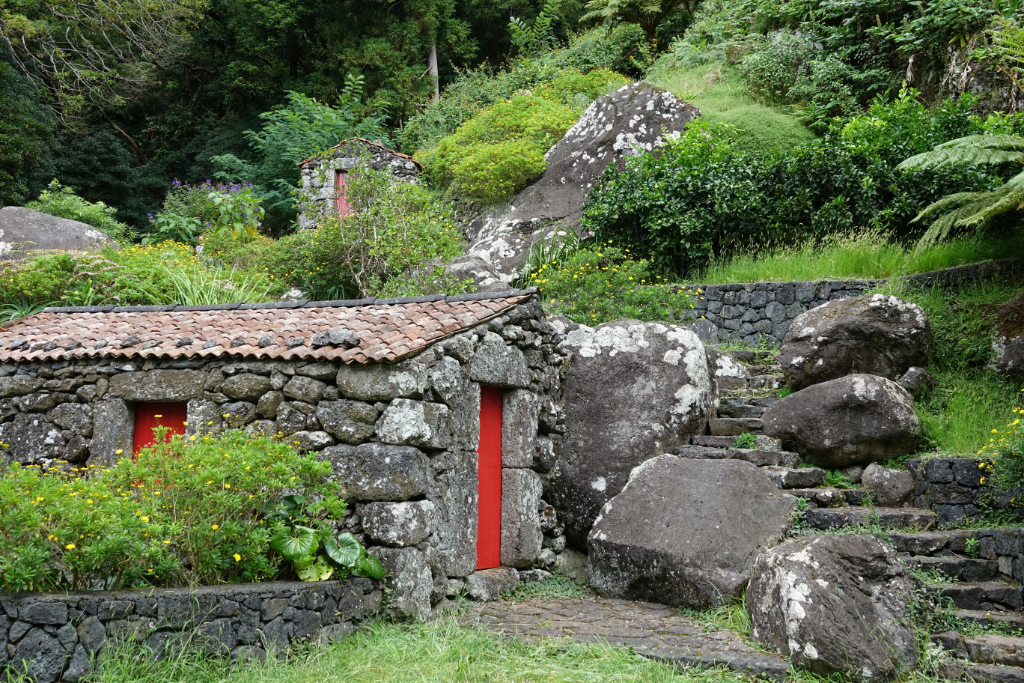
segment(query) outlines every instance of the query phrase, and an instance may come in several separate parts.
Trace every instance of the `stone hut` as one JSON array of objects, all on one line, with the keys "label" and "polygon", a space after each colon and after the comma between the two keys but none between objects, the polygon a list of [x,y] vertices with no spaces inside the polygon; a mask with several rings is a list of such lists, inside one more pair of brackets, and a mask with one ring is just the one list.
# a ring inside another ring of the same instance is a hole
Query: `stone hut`
[{"label": "stone hut", "polygon": [[351,138],[340,143],[322,154],[299,163],[301,171],[301,187],[299,191],[299,225],[301,229],[314,229],[321,218],[332,211],[344,216],[351,212],[346,192],[348,173],[361,165],[378,170],[390,170],[397,182],[417,183],[417,177],[423,169],[412,157],[387,148],[378,142],[357,138]]},{"label": "stone hut", "polygon": [[330,463],[351,508],[345,524],[390,570],[394,586],[390,607],[395,617],[427,617],[446,597],[481,581],[480,569],[531,567],[560,530],[552,508],[541,499],[564,427],[561,405],[564,359],[535,292],[528,291],[391,299],[198,306],[53,307],[0,328],[0,435],[4,464],[109,464],[151,442],[157,423],[188,435],[230,428],[283,437]]}]

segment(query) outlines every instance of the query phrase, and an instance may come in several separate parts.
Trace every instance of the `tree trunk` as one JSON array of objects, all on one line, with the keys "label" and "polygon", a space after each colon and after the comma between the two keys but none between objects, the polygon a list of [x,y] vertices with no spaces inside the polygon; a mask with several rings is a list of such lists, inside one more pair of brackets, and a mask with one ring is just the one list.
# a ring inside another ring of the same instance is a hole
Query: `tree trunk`
[{"label": "tree trunk", "polygon": [[437,58],[437,54],[436,37],[432,40],[428,62],[428,69],[434,85],[434,92],[432,97],[432,101],[438,101],[440,96],[439,91],[439,74]]}]

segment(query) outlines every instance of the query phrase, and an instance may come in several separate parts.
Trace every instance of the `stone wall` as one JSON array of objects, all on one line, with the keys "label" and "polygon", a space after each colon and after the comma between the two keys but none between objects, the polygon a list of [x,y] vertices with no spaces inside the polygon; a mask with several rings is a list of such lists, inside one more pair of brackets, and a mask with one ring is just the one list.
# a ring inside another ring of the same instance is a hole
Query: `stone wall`
[{"label": "stone wall", "polygon": [[298,201],[299,211],[299,225],[301,229],[313,229],[324,215],[335,210],[335,188],[336,176],[339,171],[347,171],[362,166],[380,170],[391,170],[397,182],[417,182],[417,177],[422,169],[419,164],[406,155],[388,149],[376,143],[355,139],[343,143],[328,151],[322,156],[315,157],[301,164],[301,184]]},{"label": "stone wall", "polygon": [[984,483],[984,479],[990,476],[988,470],[982,467],[983,461],[971,458],[918,458],[907,461],[907,467],[915,482],[914,506],[936,510],[942,525],[959,522],[965,519],[976,519],[984,509],[1005,509],[1010,507],[1010,499],[1016,496]]},{"label": "stone wall", "polygon": [[[859,296],[883,284],[886,280],[851,279],[847,280],[811,282],[767,282],[736,284],[678,286],[677,291],[687,290],[695,293],[695,308],[692,314],[697,320],[694,328],[704,340],[740,341],[750,344],[780,344],[792,320],[805,311],[838,299]],[[1008,259],[901,277],[899,281],[915,287],[962,287],[972,282],[988,280],[998,276],[1019,277],[1024,271],[1024,259]]]},{"label": "stone wall", "polygon": [[0,666],[14,673],[27,672],[37,683],[76,682],[90,675],[96,657],[111,643],[130,641],[150,648],[157,658],[184,646],[240,658],[264,658],[267,649],[280,650],[299,640],[316,638],[327,643],[347,636],[364,620],[377,614],[383,595],[370,579],[355,578],[347,580],[315,583],[281,582],[207,587],[62,594],[0,594]]},{"label": "stone wall", "polygon": [[502,564],[521,569],[554,562],[565,543],[560,522],[542,496],[565,431],[562,401],[564,358],[557,349],[558,335],[545,318],[538,299],[534,297],[494,320],[434,344],[421,354],[395,364],[350,364],[319,362],[174,360],[109,362],[90,360],[0,365],[0,442],[7,444],[4,460],[51,467],[110,464],[132,451],[135,401],[187,401],[188,436],[234,427],[284,439],[331,462],[350,510],[344,524],[393,574],[392,615],[401,618],[426,618],[462,587],[476,565],[477,497],[477,454],[481,384],[504,388]]}]

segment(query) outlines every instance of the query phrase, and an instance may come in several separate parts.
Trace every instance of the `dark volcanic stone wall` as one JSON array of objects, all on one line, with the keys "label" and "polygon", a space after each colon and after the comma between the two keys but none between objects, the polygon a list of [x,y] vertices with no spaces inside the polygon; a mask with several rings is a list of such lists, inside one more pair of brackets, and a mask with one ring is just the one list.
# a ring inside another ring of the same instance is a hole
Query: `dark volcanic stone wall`
[{"label": "dark volcanic stone wall", "polygon": [[238,658],[263,658],[268,650],[282,650],[298,639],[319,639],[327,643],[343,638],[379,611],[383,594],[370,579],[355,578],[347,580],[313,583],[287,582],[157,590],[58,594],[0,594],[0,666],[18,674],[27,666],[27,674],[39,683],[76,682],[91,674],[96,657],[113,644],[126,641],[150,648],[157,658],[186,646]]}]

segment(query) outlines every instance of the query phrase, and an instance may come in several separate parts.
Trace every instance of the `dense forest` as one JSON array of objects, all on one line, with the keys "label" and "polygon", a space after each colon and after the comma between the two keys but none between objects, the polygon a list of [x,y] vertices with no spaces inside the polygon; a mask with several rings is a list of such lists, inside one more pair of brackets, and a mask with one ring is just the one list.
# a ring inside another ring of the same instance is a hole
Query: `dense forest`
[{"label": "dense forest", "polygon": [[[1024,67],[1023,10],[1012,0],[380,0],[0,0],[0,201],[90,222],[120,240],[196,244],[204,233],[216,266],[269,275],[276,282],[260,295],[294,285],[310,296],[352,292],[350,238],[330,226],[300,238],[295,233],[298,162],[354,135],[379,141],[423,163],[425,182],[386,198],[380,217],[393,237],[377,245],[375,291],[413,293],[442,286],[399,287],[397,275],[423,271],[420,264],[452,258],[463,250],[462,218],[508,199],[544,172],[546,152],[596,98],[642,78],[697,104],[703,114],[678,142],[606,176],[586,205],[581,224],[602,239],[632,246],[650,277],[691,277],[748,246],[790,245],[865,229],[904,245],[925,235],[934,242],[970,227],[1003,229],[1017,221],[1021,77]],[[93,295],[14,282],[4,300],[29,302],[95,300]],[[903,163],[943,143],[972,134],[1000,141],[1000,149],[961,149],[937,162]],[[145,302],[172,295],[103,292],[101,298]],[[41,269],[71,273],[80,265],[48,263]],[[222,239],[221,226],[257,241]]]}]

